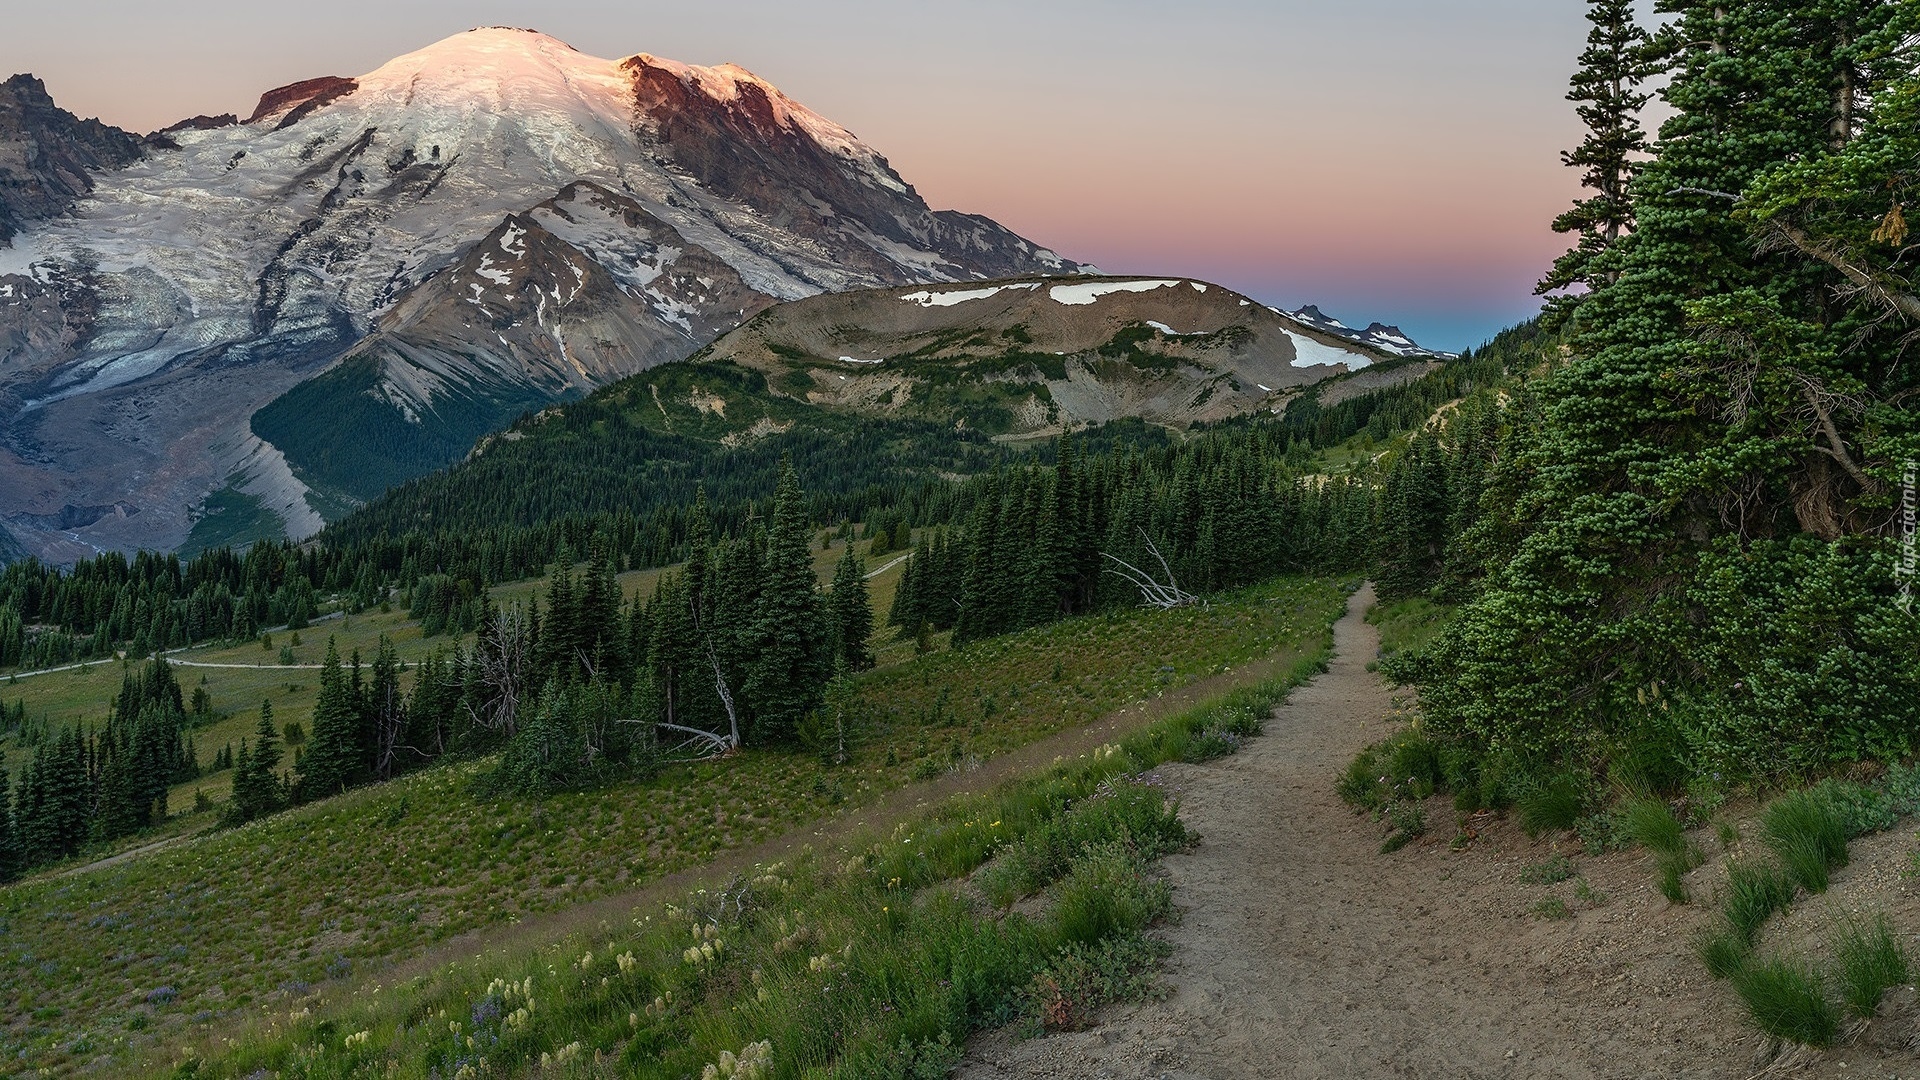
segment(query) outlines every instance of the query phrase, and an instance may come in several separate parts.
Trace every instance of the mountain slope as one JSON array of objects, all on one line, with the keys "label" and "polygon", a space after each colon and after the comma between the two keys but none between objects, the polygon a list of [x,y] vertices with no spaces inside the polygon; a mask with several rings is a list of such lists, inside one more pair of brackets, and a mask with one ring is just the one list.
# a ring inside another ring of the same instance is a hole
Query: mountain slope
[{"label": "mountain slope", "polygon": [[[761,371],[778,390],[831,410],[933,419],[1010,437],[1042,436],[1128,416],[1176,427],[1280,406],[1294,389],[1400,357],[1324,331],[1219,286],[1185,279],[1104,277],[1064,279],[1029,276],[956,287],[883,288],[824,295],[780,305],[722,337],[699,356]],[[1379,381],[1385,386],[1423,370],[1417,366]]]},{"label": "mountain slope", "polygon": [[[932,210],[874,149],[738,67],[699,68],[643,55],[603,61],[535,32],[487,27],[455,36],[357,77],[312,79],[268,92],[246,123],[203,117],[173,129],[137,162],[105,161],[69,213],[30,225],[0,257],[0,323],[23,358],[0,372],[0,508],[45,516],[66,507],[127,502],[140,512],[59,533],[20,528],[42,554],[68,558],[90,547],[174,546],[208,494],[226,485],[288,508],[283,516],[296,536],[318,525],[302,476],[343,497],[360,494],[301,446],[279,447],[248,428],[253,412],[331,365],[371,365],[374,381],[362,392],[416,430],[410,452],[446,444],[484,417],[462,402],[553,399],[698,348],[731,322],[771,302],[835,289],[1077,270],[1077,266],[981,218]],[[486,311],[464,309],[489,244],[533,224],[544,230],[531,265]]]},{"label": "mountain slope", "polygon": [[55,105],[41,81],[23,73],[0,83],[0,247],[7,246],[18,231],[29,223],[58,215],[91,190],[94,171],[121,167],[141,158],[145,148],[137,137],[96,120],[82,120]]}]

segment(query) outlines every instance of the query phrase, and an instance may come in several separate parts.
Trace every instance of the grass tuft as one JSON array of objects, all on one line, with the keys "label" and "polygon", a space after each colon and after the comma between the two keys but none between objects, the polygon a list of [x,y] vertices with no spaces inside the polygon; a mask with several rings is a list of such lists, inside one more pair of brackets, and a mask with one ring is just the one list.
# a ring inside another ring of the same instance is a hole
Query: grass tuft
[{"label": "grass tuft", "polygon": [[1573,829],[1582,816],[1585,788],[1577,777],[1563,774],[1551,778],[1516,800],[1521,824],[1532,838],[1545,833]]},{"label": "grass tuft", "polygon": [[1622,831],[1631,841],[1658,853],[1677,853],[1685,849],[1684,828],[1664,802],[1652,797],[1640,797],[1629,800],[1624,809],[1621,824]]},{"label": "grass tuft", "polygon": [[1752,956],[1750,941],[1737,929],[1729,924],[1724,924],[1717,929],[1702,932],[1694,941],[1694,952],[1712,976],[1717,979],[1729,978],[1743,970]]},{"label": "grass tuft", "polygon": [[1842,925],[1834,939],[1834,951],[1839,963],[1839,977],[1843,1001],[1851,1012],[1860,1017],[1873,1016],[1886,989],[1906,983],[1910,974],[1909,960],[1885,917],[1880,915],[1867,925],[1852,919]]},{"label": "grass tuft", "polygon": [[1769,863],[1742,860],[1729,863],[1727,885],[1721,906],[1728,924],[1744,945],[1753,944],[1763,923],[1776,912],[1783,910],[1793,901],[1795,885],[1779,868]]},{"label": "grass tuft", "polygon": [[1793,881],[1812,894],[1823,893],[1829,886],[1831,869],[1846,865],[1848,832],[1845,810],[1826,793],[1814,788],[1785,795],[1767,807],[1762,818],[1762,835],[1768,847],[1772,849]]},{"label": "grass tuft", "polygon": [[1825,1047],[1832,1044],[1839,1030],[1840,1010],[1826,995],[1823,981],[1816,971],[1802,962],[1776,959],[1749,963],[1730,977],[1754,1024],[1763,1032],[1775,1038],[1816,1047]]}]

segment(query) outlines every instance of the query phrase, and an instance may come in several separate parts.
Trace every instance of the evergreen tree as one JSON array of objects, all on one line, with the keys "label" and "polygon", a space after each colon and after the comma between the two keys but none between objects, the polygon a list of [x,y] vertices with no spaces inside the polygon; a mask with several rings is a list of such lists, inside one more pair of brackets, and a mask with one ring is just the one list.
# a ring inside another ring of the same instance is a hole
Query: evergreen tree
[{"label": "evergreen tree", "polygon": [[855,557],[852,545],[848,545],[837,565],[831,591],[827,601],[828,622],[833,632],[835,657],[848,671],[857,672],[872,668],[874,660],[869,642],[873,627],[870,599],[862,566]]},{"label": "evergreen tree", "polygon": [[[1634,226],[1597,265],[1610,267],[1568,323],[1569,361],[1541,386],[1540,428],[1521,453],[1530,476],[1512,518],[1525,523],[1481,593],[1427,651],[1419,676],[1431,731],[1524,757],[1601,762],[1650,740],[1667,761],[1689,746],[1692,762],[1726,773],[1764,773],[1852,756],[1899,753],[1920,726],[1920,673],[1893,658],[1920,649],[1915,622],[1891,618],[1893,585],[1873,541],[1896,451],[1913,415],[1890,404],[1914,388],[1894,334],[1875,331],[1877,315],[1835,298],[1870,304],[1844,266],[1847,244],[1801,246],[1769,216],[1785,212],[1790,226],[1838,207],[1800,182],[1826,171],[1848,179],[1828,189],[1859,215],[1842,230],[1863,240],[1892,214],[1864,173],[1838,163],[1914,69],[1901,44],[1915,19],[1914,5],[1874,0],[1795,0],[1743,5],[1673,0],[1672,77],[1662,96],[1674,110],[1632,190]],[[1657,711],[1646,704],[1650,687],[1662,688]]]},{"label": "evergreen tree", "polygon": [[[1637,89],[1660,68],[1648,35],[1635,21],[1631,0],[1588,0],[1587,20],[1593,24],[1568,95],[1588,132],[1580,147],[1561,155],[1566,166],[1582,169],[1582,186],[1595,192],[1553,221],[1554,232],[1578,234],[1577,244],[1558,259],[1535,291],[1544,294],[1576,287],[1591,288],[1610,282],[1618,270],[1599,259],[1634,225],[1629,191],[1647,142],[1638,116],[1652,95]],[[1549,302],[1556,320],[1578,302],[1578,296],[1568,295]]]},{"label": "evergreen tree", "polygon": [[358,782],[365,755],[359,742],[360,716],[334,641],[330,637],[320,676],[320,689],[315,705],[309,742],[299,764],[298,792],[301,801],[311,801],[337,794]]},{"label": "evergreen tree", "polygon": [[19,840],[15,825],[14,807],[10,795],[10,781],[5,765],[4,752],[0,752],[0,882],[10,881],[18,877],[22,869],[22,861]]},{"label": "evergreen tree", "polygon": [[789,461],[783,469],[766,538],[764,570],[752,627],[744,697],[753,719],[752,737],[761,742],[782,741],[790,737],[803,717],[818,703],[829,669],[819,601],[808,542],[810,529],[804,514],[797,476]]},{"label": "evergreen tree", "polygon": [[282,755],[278,733],[275,729],[270,702],[263,699],[257,724],[251,764],[249,818],[257,817],[272,813],[284,807],[286,801],[284,783],[279,772]]}]

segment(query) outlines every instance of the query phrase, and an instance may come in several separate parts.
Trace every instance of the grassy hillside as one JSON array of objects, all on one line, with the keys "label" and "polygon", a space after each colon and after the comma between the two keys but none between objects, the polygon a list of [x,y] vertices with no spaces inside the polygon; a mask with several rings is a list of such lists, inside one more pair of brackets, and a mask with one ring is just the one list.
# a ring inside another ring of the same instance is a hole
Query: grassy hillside
[{"label": "grassy hillside", "polygon": [[60,1070],[194,1037],[207,1024],[289,1006],[319,986],[390,964],[436,941],[619,892],[846,808],[865,805],[891,790],[1273,653],[1319,651],[1343,597],[1332,582],[1296,578],[1220,597],[1208,607],[1095,616],[915,659],[868,674],[858,682],[860,725],[848,764],[829,768],[803,751],[750,751],[724,761],[675,767],[649,782],[531,802],[477,796],[471,783],[484,761],[439,768],[74,876],[44,875],[0,891],[0,911],[11,946],[0,958],[0,981],[15,988],[0,1026],[0,1054]]}]

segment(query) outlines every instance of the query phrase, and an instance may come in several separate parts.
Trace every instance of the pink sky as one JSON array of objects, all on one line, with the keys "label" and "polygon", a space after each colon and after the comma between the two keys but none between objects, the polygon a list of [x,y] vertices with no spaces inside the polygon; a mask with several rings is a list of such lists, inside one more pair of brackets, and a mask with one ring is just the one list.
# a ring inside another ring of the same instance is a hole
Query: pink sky
[{"label": "pink sky", "polygon": [[1282,306],[1316,303],[1347,322],[1394,321],[1424,343],[1449,349],[1475,344],[1536,309],[1531,283],[1565,244],[1546,225],[1578,192],[1557,154],[1580,136],[1564,86],[1587,27],[1574,0],[1342,0],[1192,0],[1180,6],[1125,0],[978,1],[953,5],[831,0],[806,5],[745,0],[719,5],[582,2],[380,3],[344,0],[321,6],[211,2],[165,6],[113,0],[12,13],[0,51],[0,73],[35,72],[65,108],[143,132],[195,113],[248,112],[262,90],[319,74],[353,75],[473,24],[534,26],[604,58],[644,51],[696,63],[738,62],[876,146],[933,205],[987,214],[1028,237],[1113,272],[1194,274]]}]

